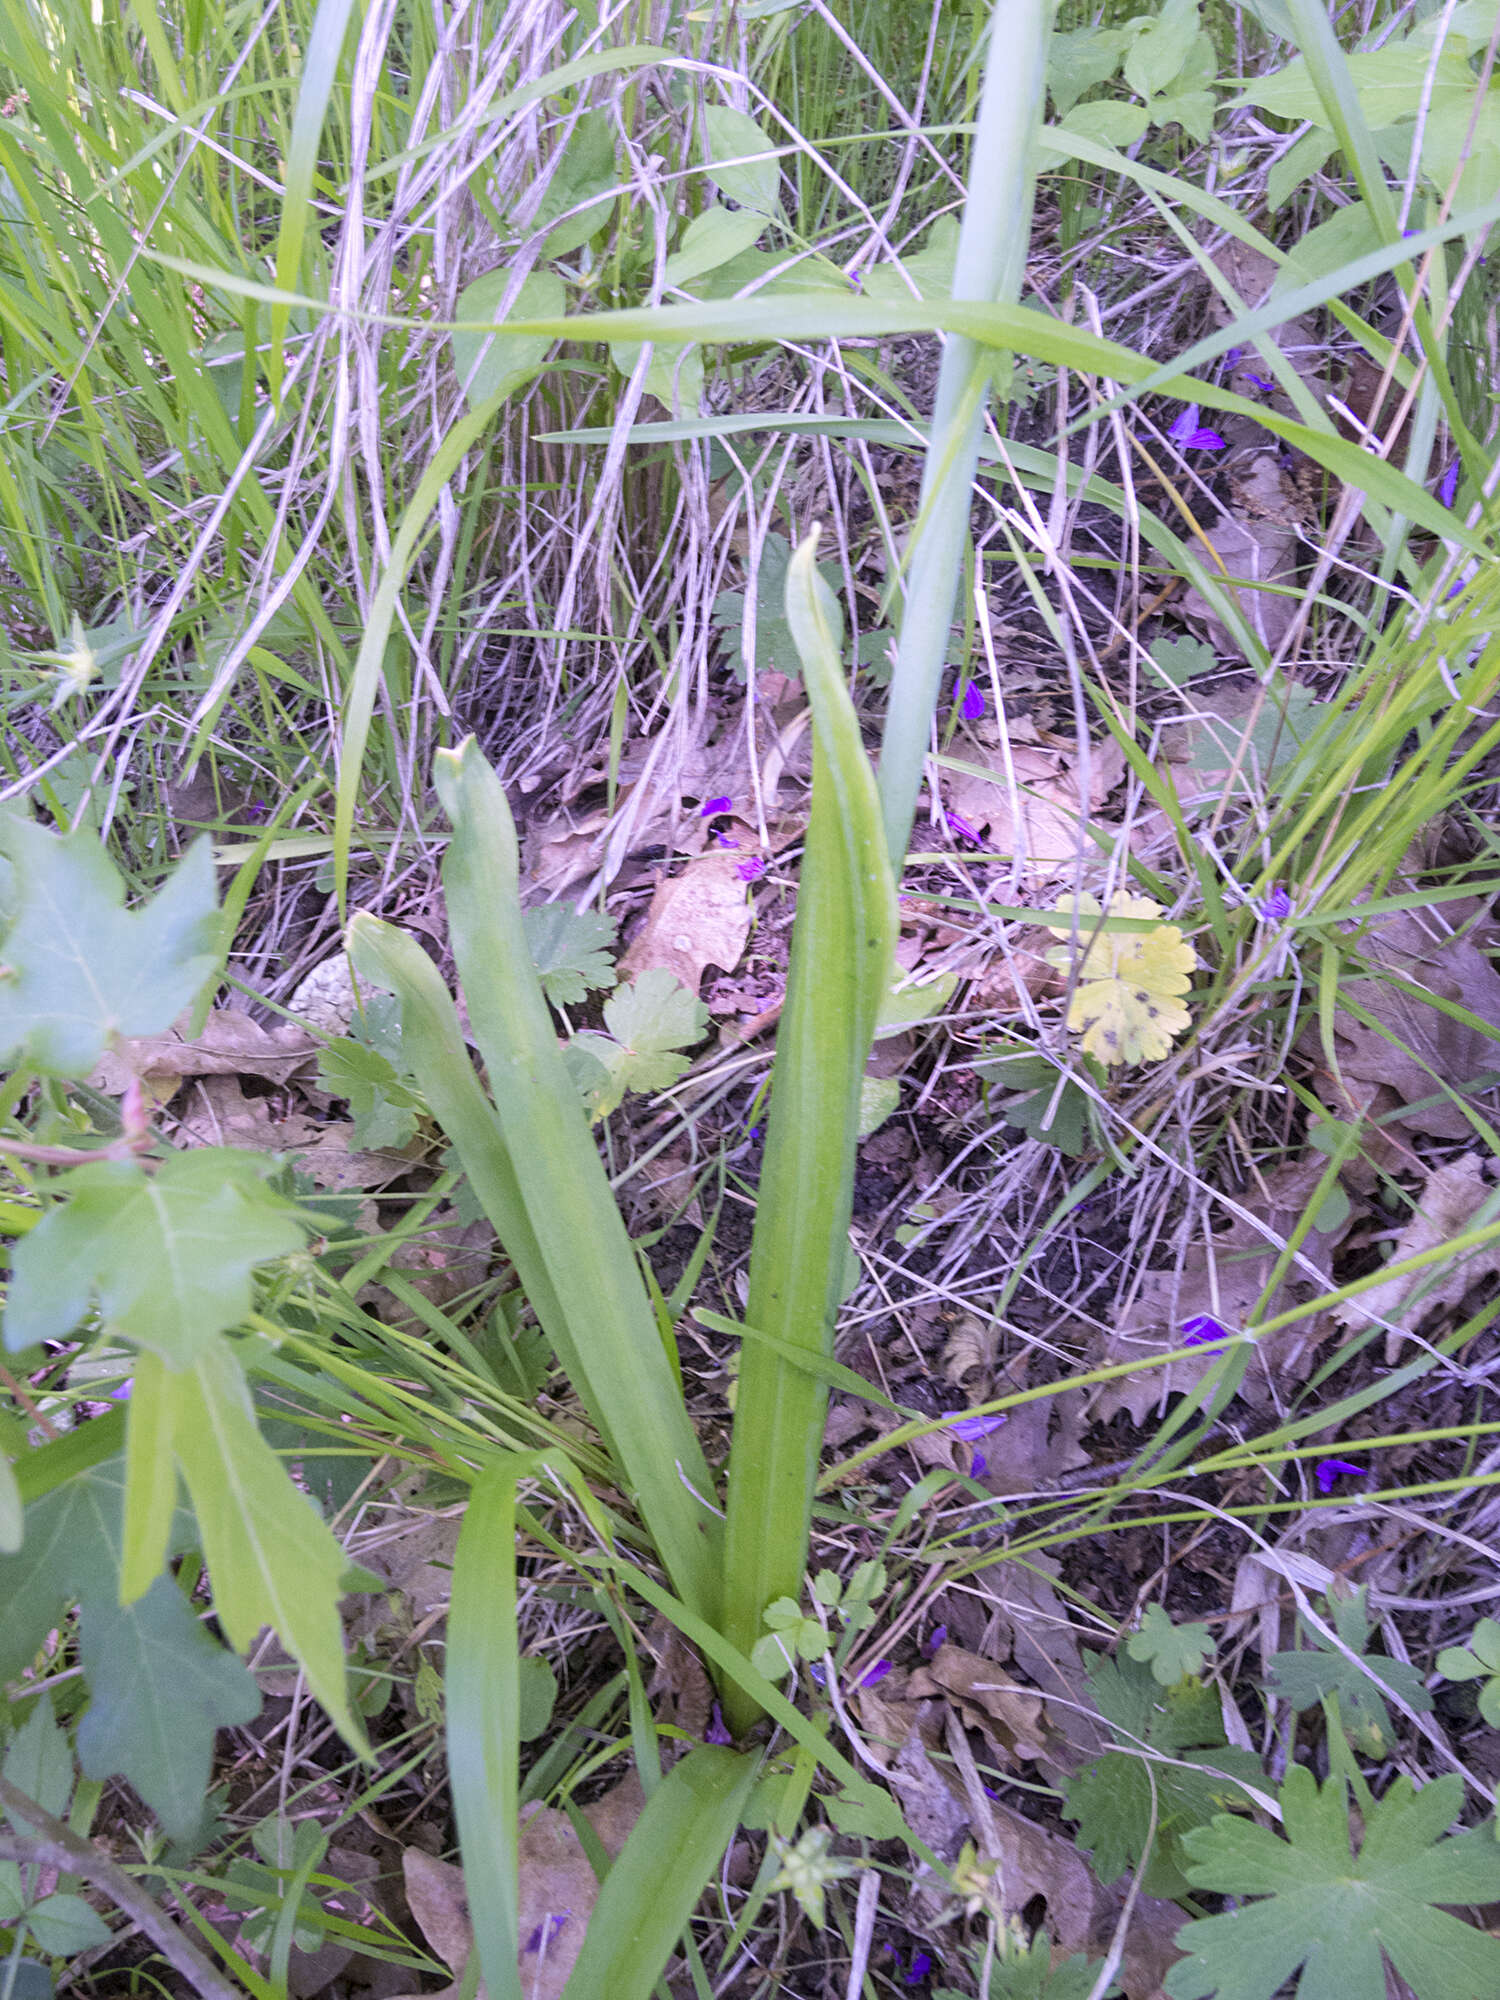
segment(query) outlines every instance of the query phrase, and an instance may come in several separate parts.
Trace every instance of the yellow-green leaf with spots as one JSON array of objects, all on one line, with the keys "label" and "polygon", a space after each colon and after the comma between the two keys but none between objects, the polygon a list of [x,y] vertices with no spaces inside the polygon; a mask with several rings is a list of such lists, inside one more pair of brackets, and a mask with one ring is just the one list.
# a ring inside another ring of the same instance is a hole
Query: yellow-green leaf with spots
[{"label": "yellow-green leaf with spots", "polygon": [[1191,1016],[1179,997],[1187,992],[1198,958],[1176,925],[1156,924],[1148,931],[1108,931],[1096,927],[1101,917],[1149,922],[1162,916],[1161,906],[1146,898],[1116,890],[1106,913],[1093,895],[1063,896],[1055,906],[1066,918],[1047,927],[1071,941],[1047,951],[1048,961],[1075,974],[1077,982],[1067,1018],[1069,1029],[1082,1034],[1083,1050],[1107,1066],[1160,1060],[1167,1055],[1176,1036],[1188,1028]]}]

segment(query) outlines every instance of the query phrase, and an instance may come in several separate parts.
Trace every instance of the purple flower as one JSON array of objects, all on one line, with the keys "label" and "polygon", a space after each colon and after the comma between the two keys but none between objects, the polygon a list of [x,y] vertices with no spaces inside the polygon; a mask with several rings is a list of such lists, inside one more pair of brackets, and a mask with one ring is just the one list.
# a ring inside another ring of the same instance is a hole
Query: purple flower
[{"label": "purple flower", "polygon": [[884,1679],[891,1672],[892,1664],[888,1659],[879,1659],[860,1678],[858,1685],[862,1687],[872,1687]]},{"label": "purple flower", "polygon": [[813,1661],[809,1663],[809,1673],[815,1684],[821,1687],[826,1686],[827,1678],[826,1670],[820,1662]]},{"label": "purple flower", "polygon": [[1242,357],[1244,350],[1242,346],[1234,346],[1225,351],[1224,364],[1226,368],[1232,370]]},{"label": "purple flower", "polygon": [[994,1432],[1008,1420],[1004,1413],[955,1418],[949,1421],[947,1426],[955,1436],[966,1442],[974,1442]]},{"label": "purple flower", "polygon": [[1220,435],[1199,425],[1199,405],[1191,404],[1185,406],[1167,432],[1170,439],[1184,449],[1200,449],[1215,450],[1225,448],[1225,442]]},{"label": "purple flower", "polygon": [[1283,888],[1278,886],[1256,906],[1256,913],[1262,921],[1270,923],[1284,922],[1292,913],[1292,903],[1289,893]]},{"label": "purple flower", "polygon": [[732,1744],[733,1739],[724,1722],[719,1704],[716,1700],[712,1706],[710,1719],[704,1733],[705,1744],[725,1746]]},{"label": "purple flower", "polygon": [[967,721],[979,720],[986,712],[985,696],[975,683],[965,679],[960,685],[959,695],[961,715]]},{"label": "purple flower", "polygon": [[1210,1347],[1219,1345],[1232,1337],[1229,1330],[1213,1316],[1201,1313],[1183,1322],[1181,1329],[1183,1344],[1192,1347],[1201,1346]]},{"label": "purple flower", "polygon": [[1330,1494],[1336,1480],[1342,1476],[1357,1477],[1368,1477],[1368,1469],[1347,1460],[1335,1457],[1319,1461],[1315,1468],[1315,1475],[1320,1492],[1325,1495]]},{"label": "purple flower", "polygon": [[125,1402],[131,1399],[133,1387],[133,1377],[120,1384],[111,1394],[111,1400]]},{"label": "purple flower", "polygon": [[249,821],[257,822],[265,819],[271,810],[268,802],[262,799],[254,798],[247,805],[245,809],[245,816]]},{"label": "purple flower", "polygon": [[721,832],[715,835],[716,844],[722,849],[731,850],[739,850],[741,843],[728,835]]},{"label": "purple flower", "polygon": [[985,1454],[976,1450],[972,1452],[968,1475],[975,1480],[981,1479],[987,1471],[987,1458]]},{"label": "purple flower", "polygon": [[945,822],[949,832],[960,844],[977,849],[982,846],[982,839],[977,829],[961,815],[952,811],[946,811],[944,815]]},{"label": "purple flower", "polygon": [[905,1976],[905,1984],[916,1985],[926,1978],[931,1970],[932,1962],[931,1955],[923,1951],[918,1951],[913,1954],[909,1969]]},{"label": "purple flower", "polygon": [[1461,468],[1461,460],[1455,459],[1443,476],[1438,491],[1438,496],[1442,505],[1446,508],[1451,508],[1454,502]]},{"label": "purple flower", "polygon": [[571,1909],[557,1913],[550,1913],[531,1931],[524,1949],[527,1954],[544,1951],[564,1927],[572,1914]]},{"label": "purple flower", "polygon": [[717,796],[703,802],[700,808],[700,818],[707,818],[730,812],[734,803],[729,796]]},{"label": "purple flower", "polygon": [[1259,375],[1247,370],[1246,379],[1258,390],[1264,394],[1271,394],[1274,386],[1272,382]]},{"label": "purple flower", "polygon": [[925,1644],[924,1650],[931,1656],[935,1655],[946,1641],[947,1637],[947,1627],[945,1622],[934,1627]]},{"label": "purple flower", "polygon": [[738,878],[747,883],[760,879],[766,872],[766,862],[761,857],[751,857],[737,864],[735,871]]}]

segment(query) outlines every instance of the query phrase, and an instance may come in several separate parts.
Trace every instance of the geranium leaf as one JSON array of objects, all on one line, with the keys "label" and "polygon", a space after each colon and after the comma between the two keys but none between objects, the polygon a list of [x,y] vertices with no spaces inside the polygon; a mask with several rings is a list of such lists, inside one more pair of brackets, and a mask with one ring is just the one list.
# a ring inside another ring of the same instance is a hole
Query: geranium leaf
[{"label": "geranium leaf", "polygon": [[590,911],[580,912],[565,902],[537,905],[523,910],[522,920],[528,947],[547,999],[558,1006],[582,1004],[589,990],[612,988],[618,978],[607,953],[615,941],[616,925],[606,914]]},{"label": "geranium leaf", "polygon": [[105,1325],[182,1368],[221,1332],[244,1320],[252,1305],[251,1273],[255,1265],[301,1248],[306,1233],[289,1204],[264,1184],[265,1163],[238,1149],[205,1148],[169,1156],[152,1175],[139,1162],[95,1162],[58,1178],[56,1185],[68,1194],[15,1247],[4,1325],[6,1345],[13,1351],[70,1334],[96,1299]]},{"label": "geranium leaf", "polygon": [[1340,1637],[1358,1658],[1353,1660],[1312,1633],[1313,1645],[1309,1650],[1275,1653],[1270,1664],[1268,1691],[1283,1697],[1299,1712],[1316,1706],[1328,1695],[1337,1695],[1342,1720],[1355,1746],[1371,1756],[1388,1756],[1395,1736],[1381,1691],[1383,1687],[1416,1712],[1429,1712],[1434,1704],[1421,1672],[1410,1664],[1379,1655],[1366,1654],[1370,1628],[1364,1610],[1364,1593],[1360,1591],[1350,1598],[1333,1601],[1329,1606]]},{"label": "geranium leaf", "polygon": [[1320,1790],[1308,1769],[1293,1765],[1281,1793],[1285,1838],[1263,1826],[1225,1816],[1185,1836],[1189,1880],[1196,1888],[1253,1900],[1225,1914],[1189,1922],[1176,1938],[1187,1956],[1167,1973],[1165,1991],[1176,2000],[1269,2000],[1300,1970],[1300,2000],[1384,2000],[1387,1961],[1421,2000],[1483,2000],[1500,1990],[1500,1941],[1435,1906],[1490,1903],[1500,1896],[1500,1845],[1485,1831],[1440,1838],[1463,1804],[1463,1780],[1449,1774],[1418,1791],[1402,1776],[1366,1816],[1361,1852],[1354,1856],[1343,1779],[1331,1779]]},{"label": "geranium leaf", "polygon": [[[1148,932],[1110,932],[1097,929],[1092,921],[1104,914],[1094,896],[1061,897],[1056,907],[1067,913],[1068,923],[1049,922],[1048,928],[1071,941],[1046,952],[1048,961],[1074,974],[1077,982],[1068,1016],[1068,1028],[1081,1033],[1083,1049],[1107,1066],[1160,1060],[1167,1055],[1176,1036],[1190,1026],[1190,1015],[1178,996],[1187,992],[1198,957],[1176,926],[1161,924]],[[1118,890],[1110,899],[1108,916],[1147,921],[1162,916],[1159,904]]]},{"label": "geranium leaf", "polygon": [[82,1617],[82,1659],[92,1697],[77,1738],[79,1761],[87,1777],[124,1776],[174,1839],[187,1839],[199,1822],[210,1778],[214,1738],[218,1727],[246,1723],[260,1711],[260,1690],[241,1661],[212,1639],[172,1579],[162,1576],[128,1608],[102,1597],[87,1604]]},{"label": "geranium leaf", "polygon": [[575,1037],[573,1047],[602,1064],[607,1080],[589,1093],[590,1108],[597,1118],[616,1108],[628,1091],[648,1092],[667,1088],[687,1070],[690,1059],[677,1052],[701,1040],[707,1024],[707,1009],[671,972],[652,966],[614,994],[603,1009],[608,1034],[588,1032]]},{"label": "geranium leaf", "polygon": [[125,884],[96,836],[85,829],[63,837],[14,815],[0,815],[0,849],[14,869],[11,924],[0,946],[0,1064],[23,1063],[47,1073],[81,1078],[94,1067],[110,1035],[139,1036],[162,1032],[192,1002],[215,968],[219,928],[211,847],[206,839],[193,844],[153,900],[133,911],[124,907]]},{"label": "geranium leaf", "polygon": [[1150,1663],[1155,1680],[1162,1686],[1169,1687],[1200,1672],[1215,1650],[1209,1627],[1204,1624],[1175,1625],[1161,1604],[1153,1603],[1145,1608],[1141,1629],[1127,1641],[1127,1651],[1132,1659]]}]

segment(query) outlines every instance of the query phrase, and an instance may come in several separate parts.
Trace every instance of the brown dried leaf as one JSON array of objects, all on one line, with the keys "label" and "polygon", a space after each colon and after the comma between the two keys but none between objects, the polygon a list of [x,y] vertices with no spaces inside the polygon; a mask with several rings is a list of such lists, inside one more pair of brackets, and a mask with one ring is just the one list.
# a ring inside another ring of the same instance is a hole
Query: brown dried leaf
[{"label": "brown dried leaf", "polygon": [[[1244,619],[1271,653],[1278,647],[1302,609],[1300,598],[1255,587],[1261,584],[1290,582],[1299,567],[1297,521],[1305,504],[1294,483],[1282,469],[1275,453],[1265,453],[1250,461],[1239,476],[1235,505],[1208,530],[1207,538],[1224,570],[1215,580],[1236,599]],[[1204,631],[1217,651],[1238,659],[1246,655],[1199,592],[1189,589],[1180,602],[1186,620]]]},{"label": "brown dried leaf", "polygon": [[133,1077],[141,1079],[154,1103],[165,1104],[185,1078],[209,1076],[251,1076],[281,1085],[312,1063],[320,1044],[304,1030],[286,1024],[269,1031],[247,1015],[227,1008],[209,1013],[200,1037],[185,1039],[186,1014],[162,1035],[127,1039],[105,1052],[88,1082],[108,1095],[121,1095]]},{"label": "brown dried leaf", "polygon": [[1124,756],[1112,739],[1090,746],[1086,790],[1083,762],[1070,762],[1060,750],[1012,741],[1007,758],[1004,747],[991,747],[963,760],[971,769],[953,769],[953,759],[941,758],[945,807],[968,823],[995,853],[1019,856],[1021,879],[1035,886],[1064,877],[1078,880],[1102,858],[1084,823],[1121,779]]},{"label": "brown dried leaf", "polygon": [[[1342,990],[1396,1038],[1395,1042],[1340,1008],[1334,1016],[1335,1049],[1340,1070],[1346,1077],[1391,1086],[1408,1105],[1438,1093],[1433,1074],[1458,1087],[1487,1070],[1500,1067],[1500,975],[1484,947],[1498,944],[1492,929],[1456,931],[1479,907],[1472,901],[1435,910],[1397,911],[1373,923],[1362,944],[1366,958],[1444,1000],[1458,1003],[1497,1032],[1490,1036],[1376,977],[1349,980]],[[1460,1110],[1446,1100],[1406,1115],[1401,1122],[1410,1130],[1449,1139],[1467,1139],[1474,1129]],[[1320,1049],[1317,1025],[1311,1023],[1299,1045],[1312,1054]]]},{"label": "brown dried leaf", "polygon": [[[996,1563],[975,1578],[1000,1615],[1001,1630],[1009,1634],[1010,1656],[1017,1669],[1034,1683],[1043,1696],[1060,1698],[1047,1712],[1069,1741],[1069,1764],[1099,1754],[1105,1743],[1095,1718],[1091,1692],[1073,1623],[1052,1585],[1061,1568],[1059,1560],[1040,1554]],[[987,1650],[997,1657],[1005,1650],[1003,1644],[987,1641]]]},{"label": "brown dried leaf", "polygon": [[984,1729],[1007,1761],[1034,1759],[1044,1752],[1043,1700],[1035,1691],[1023,1688],[998,1666],[959,1646],[945,1642],[930,1663],[912,1674],[904,1691],[910,1701],[945,1694],[957,1703],[967,1725]]},{"label": "brown dried leaf", "polygon": [[[1259,1230],[1237,1217],[1226,1232],[1191,1244],[1179,1269],[1148,1273],[1137,1296],[1097,1347],[1096,1366],[1143,1360],[1182,1345],[1182,1323],[1199,1315],[1209,1315],[1236,1332],[1248,1319],[1269,1278],[1278,1253]],[[1138,1426],[1168,1395],[1184,1393],[1197,1385],[1222,1355],[1222,1349],[1207,1345],[1189,1357],[1099,1386],[1089,1405],[1093,1420],[1105,1421],[1124,1408]],[[1259,1342],[1239,1392],[1253,1403],[1265,1399],[1272,1381],[1304,1380],[1315,1347],[1329,1329],[1322,1319],[1294,1324]],[[1283,1243],[1295,1226],[1328,1164],[1317,1155],[1283,1165],[1266,1178],[1266,1194],[1241,1197],[1240,1206],[1261,1217]],[[1326,1279],[1340,1232],[1313,1233],[1306,1238],[1301,1252]],[[1313,1290],[1313,1279],[1295,1264],[1268,1306],[1271,1315]]]},{"label": "brown dried leaf", "polygon": [[[1392,1278],[1335,1308],[1333,1316],[1344,1326],[1354,1329],[1406,1317],[1412,1329],[1431,1313],[1457,1304],[1477,1281],[1500,1270],[1500,1243],[1490,1243],[1448,1262],[1408,1276]],[[1407,1222],[1392,1249],[1392,1263],[1447,1243],[1477,1225],[1481,1209],[1497,1192],[1485,1175],[1485,1157],[1472,1152],[1445,1163],[1430,1173],[1414,1214]],[[1388,1330],[1385,1346],[1386,1364],[1395,1363],[1402,1345],[1402,1333]]]},{"label": "brown dried leaf", "polygon": [[696,998],[709,963],[731,973],[738,964],[749,936],[752,914],[745,881],[735,872],[743,857],[717,850],[688,863],[686,869],[658,884],[643,924],[620,961],[621,977],[632,978],[651,966],[669,970]]},{"label": "brown dried leaf", "polygon": [[[578,1956],[599,1889],[598,1881],[566,1813],[548,1807],[523,1810],[519,1838],[519,1968],[527,2000],[559,2000]],[[408,1900],[431,1948],[456,1974],[461,1974],[474,1942],[461,1869],[411,1846],[402,1854]],[[617,1857],[645,1802],[634,1773],[584,1812],[610,1859]]]}]

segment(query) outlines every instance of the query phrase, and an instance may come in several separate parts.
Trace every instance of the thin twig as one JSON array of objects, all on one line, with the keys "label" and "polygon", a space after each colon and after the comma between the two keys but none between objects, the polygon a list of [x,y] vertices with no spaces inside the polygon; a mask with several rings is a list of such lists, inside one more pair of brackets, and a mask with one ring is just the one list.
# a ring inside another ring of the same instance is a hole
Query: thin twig
[{"label": "thin twig", "polygon": [[81,1877],[108,1896],[133,1921],[204,2000],[243,2000],[240,1990],[229,1982],[130,1876],[103,1855],[92,1843],[82,1838],[0,1775],[0,1803],[14,1822],[37,1828],[37,1834],[0,1835],[0,1858],[25,1863],[38,1863]]}]

